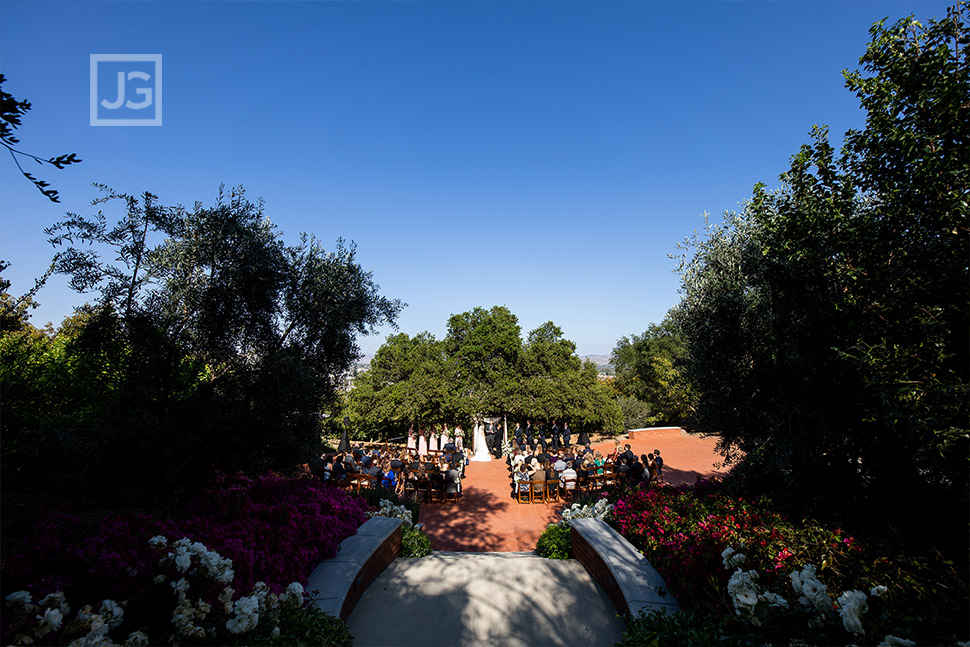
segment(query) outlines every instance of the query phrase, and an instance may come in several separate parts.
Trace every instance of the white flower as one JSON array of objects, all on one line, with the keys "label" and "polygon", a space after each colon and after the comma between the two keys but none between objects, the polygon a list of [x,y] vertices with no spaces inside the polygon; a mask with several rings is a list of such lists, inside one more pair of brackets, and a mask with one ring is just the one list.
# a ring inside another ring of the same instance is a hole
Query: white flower
[{"label": "white flower", "polygon": [[188,591],[190,587],[189,582],[184,578],[182,578],[176,582],[170,582],[170,586],[173,588],[176,593],[182,596]]},{"label": "white flower", "polygon": [[148,647],[148,636],[142,632],[138,631],[133,631],[128,637],[124,643],[123,647]]},{"label": "white flower", "polygon": [[235,613],[238,615],[247,615],[258,614],[259,606],[257,597],[255,596],[243,597],[236,601],[234,607]]},{"label": "white flower", "polygon": [[299,582],[292,582],[286,589],[281,597],[281,603],[285,606],[290,606],[296,608],[301,608],[303,604],[303,598],[304,590],[302,586]]},{"label": "white flower", "polygon": [[149,540],[149,545],[156,547],[163,547],[167,545],[168,541],[166,537],[161,535],[156,535]]},{"label": "white flower", "polygon": [[867,610],[867,597],[864,592],[854,590],[844,592],[838,597],[839,607],[839,612],[846,630],[857,635],[864,635],[865,632],[862,625],[860,616]]},{"label": "white flower", "polygon": [[885,594],[889,589],[885,586],[881,585],[877,585],[870,590],[870,595],[874,597],[880,597]]},{"label": "white flower", "polygon": [[914,647],[918,643],[907,639],[896,637],[892,635],[886,635],[884,639],[879,643],[878,647]]},{"label": "white flower", "polygon": [[805,565],[801,572],[791,572],[791,578],[793,587],[796,593],[800,594],[799,601],[802,605],[812,606],[822,611],[831,610],[831,603],[828,597],[826,586],[819,581],[815,574],[815,567],[812,565]]},{"label": "white flower", "polygon": [[279,626],[275,626],[271,633],[272,638],[273,637],[278,637],[280,634],[280,630]]},{"label": "white flower", "polygon": [[63,615],[58,608],[47,608],[44,613],[43,616],[39,615],[36,618],[44,628],[49,627],[50,629],[55,631],[60,628],[63,620]]},{"label": "white flower", "polygon": [[227,615],[232,613],[233,606],[232,597],[234,594],[234,589],[228,586],[219,594],[218,599],[224,606],[224,610]]},{"label": "white flower", "polygon": [[8,605],[16,607],[17,606],[24,606],[31,603],[31,594],[25,590],[12,593],[5,598]]},{"label": "white flower", "polygon": [[728,583],[727,588],[735,608],[736,614],[740,615],[743,610],[750,615],[753,615],[759,599],[760,588],[757,582],[758,578],[757,572],[753,570],[749,571],[736,570],[732,575]]},{"label": "white flower", "polygon": [[184,572],[188,570],[191,565],[191,556],[185,552],[181,552],[176,555],[175,560],[175,564],[179,572]]},{"label": "white flower", "polygon": [[761,599],[769,603],[770,606],[782,607],[783,608],[788,608],[788,601],[780,595],[770,592],[764,592],[758,597]]},{"label": "white flower", "polygon": [[66,601],[65,595],[62,591],[58,591],[49,594],[37,602],[41,608],[57,608],[63,617],[68,615],[70,608]]},{"label": "white flower", "polygon": [[114,629],[121,625],[123,618],[123,609],[116,603],[113,600],[107,599],[102,602],[100,614],[108,619],[109,628]]},{"label": "white flower", "polygon": [[731,569],[739,566],[746,560],[746,556],[744,554],[736,552],[732,547],[727,547],[721,554],[722,558],[722,562],[725,569]]}]

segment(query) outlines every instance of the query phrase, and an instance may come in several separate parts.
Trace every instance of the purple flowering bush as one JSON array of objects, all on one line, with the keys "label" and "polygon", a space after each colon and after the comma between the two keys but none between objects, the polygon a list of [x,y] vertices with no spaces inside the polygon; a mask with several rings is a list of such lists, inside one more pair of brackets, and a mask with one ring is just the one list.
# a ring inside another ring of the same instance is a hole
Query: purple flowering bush
[{"label": "purple flowering bush", "polygon": [[59,590],[78,603],[95,603],[103,599],[140,600],[151,594],[153,578],[158,574],[158,552],[149,545],[149,538],[160,535],[173,539],[187,537],[232,560],[235,577],[231,585],[237,591],[251,591],[257,581],[264,581],[271,592],[280,593],[292,582],[305,584],[311,571],[321,560],[335,556],[339,542],[353,534],[366,519],[367,503],[362,499],[312,479],[290,479],[272,475],[254,478],[221,475],[177,517],[148,514],[111,516],[91,532],[78,516],[60,513],[49,515],[34,531],[31,544],[17,555],[5,555],[2,567],[3,594],[24,589],[39,597]]}]

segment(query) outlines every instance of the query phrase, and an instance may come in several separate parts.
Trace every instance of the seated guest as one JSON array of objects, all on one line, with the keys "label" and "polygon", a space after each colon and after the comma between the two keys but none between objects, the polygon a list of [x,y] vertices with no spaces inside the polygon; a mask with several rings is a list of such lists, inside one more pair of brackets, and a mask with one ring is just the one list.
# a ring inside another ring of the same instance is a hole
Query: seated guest
[{"label": "seated guest", "polygon": [[461,493],[461,476],[459,471],[452,466],[445,474],[445,479],[444,479],[446,483],[455,483],[457,488],[457,492]]},{"label": "seated guest", "polygon": [[391,466],[391,461],[385,458],[382,462],[380,467],[381,481],[381,486],[385,489],[393,491],[397,489],[397,480],[396,475]]},{"label": "seated guest", "polygon": [[347,465],[344,460],[344,456],[341,452],[334,460],[331,472],[331,479],[333,483],[339,486],[343,485],[347,474]]},{"label": "seated guest", "polygon": [[362,454],[358,461],[360,466],[366,470],[372,466],[373,462],[373,458],[372,454]]},{"label": "seated guest", "polygon": [[596,474],[601,476],[604,472],[603,467],[605,463],[603,455],[598,451],[594,453],[593,462],[596,468]]},{"label": "seated guest", "polygon": [[645,454],[640,456],[640,462],[641,468],[643,472],[643,480],[647,482],[651,481],[653,476],[650,471],[649,466],[649,457]]},{"label": "seated guest", "polygon": [[[560,482],[567,491],[572,491],[576,489],[578,480],[578,475],[572,465],[567,463],[565,469],[560,474]],[[570,479],[576,479],[576,480],[566,483]]]},{"label": "seated guest", "polygon": [[380,479],[383,477],[384,473],[379,462],[375,460],[373,460],[370,467],[364,471],[371,476]]},{"label": "seated guest", "polygon": [[644,479],[644,466],[638,459],[630,465],[630,470],[627,474],[628,483],[634,484],[642,482]]},{"label": "seated guest", "polygon": [[581,462],[580,468],[583,472],[586,477],[590,477],[594,475],[596,466],[592,455],[584,453]]},{"label": "seated guest", "polygon": [[514,474],[515,492],[528,492],[528,487],[527,482],[531,480],[531,475],[527,468],[526,464],[523,462],[518,466],[518,470]]},{"label": "seated guest", "polygon": [[622,454],[626,459],[628,465],[632,466],[633,463],[637,461],[637,456],[632,451],[630,443],[625,445],[625,450]]},{"label": "seated guest", "polygon": [[355,459],[356,452],[353,454],[346,454],[344,457],[344,462],[348,473],[359,473],[361,468],[359,464]]},{"label": "seated guest", "polygon": [[567,462],[563,458],[562,456],[557,456],[556,460],[553,464],[553,468],[559,475],[565,470],[567,466]]},{"label": "seated guest", "polygon": [[592,450],[591,445],[590,443],[586,443],[583,451],[585,455],[586,454],[593,455],[594,451]]},{"label": "seated guest", "polygon": [[616,462],[622,450],[622,447],[619,439],[614,439],[614,447],[612,452],[605,457],[606,462]]},{"label": "seated guest", "polygon": [[618,459],[615,465],[615,472],[619,478],[626,479],[629,472],[631,468],[627,461],[626,456],[621,454]]}]

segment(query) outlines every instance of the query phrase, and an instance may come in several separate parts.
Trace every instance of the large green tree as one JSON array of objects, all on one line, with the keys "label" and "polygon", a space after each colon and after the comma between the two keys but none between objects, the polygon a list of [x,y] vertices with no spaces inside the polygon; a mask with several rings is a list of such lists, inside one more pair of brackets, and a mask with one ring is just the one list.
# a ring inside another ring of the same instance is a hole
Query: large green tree
[{"label": "large green tree", "polygon": [[[370,332],[383,323],[393,323],[402,304],[379,295],[371,276],[356,263],[354,248],[339,241],[329,253],[313,238],[302,237],[297,245],[286,245],[276,227],[265,217],[262,204],[252,204],[241,189],[221,194],[212,208],[197,204],[193,210],[160,207],[152,194],[137,198],[107,191],[105,201],[121,200],[127,209],[113,226],[101,212],[90,218],[73,214],[47,231],[58,249],[53,268],[70,276],[71,285],[80,291],[100,293],[98,299],[56,336],[64,341],[62,363],[72,386],[60,392],[60,417],[29,421],[15,427],[4,425],[4,441],[21,436],[48,440],[47,458],[65,453],[51,439],[71,439],[78,467],[83,464],[91,484],[120,482],[164,496],[165,490],[185,487],[215,468],[255,471],[293,466],[320,449],[320,410],[336,398],[339,379],[359,355],[354,335]],[[6,375],[4,388],[20,379],[17,367]],[[5,411],[21,404],[4,399]]]},{"label": "large green tree", "polygon": [[[612,352],[611,362],[616,372],[615,385],[627,398],[623,406],[633,414],[633,419],[639,419],[644,407],[650,411],[643,420],[643,424],[684,424],[693,410],[694,395],[684,374],[684,359],[686,352],[683,339],[675,323],[676,309],[669,313],[660,324],[651,324],[644,333],[619,339]],[[638,407],[629,398],[637,399],[643,405]]]},{"label": "large green tree", "polygon": [[700,430],[720,434],[722,446],[741,462],[737,475],[789,501],[796,510],[856,513],[861,509],[872,517],[900,524],[942,537],[965,539],[968,471],[968,334],[968,259],[970,255],[970,67],[966,4],[959,4],[943,19],[921,24],[911,17],[890,26],[877,22],[859,71],[845,73],[847,87],[858,96],[867,115],[865,129],[848,132],[840,154],[829,143],[825,128],[814,128],[812,141],[795,154],[778,190],[771,192],[759,185],[742,212],[711,228],[682,266],[684,298],[677,322],[687,344],[690,376],[700,395],[695,421]]}]

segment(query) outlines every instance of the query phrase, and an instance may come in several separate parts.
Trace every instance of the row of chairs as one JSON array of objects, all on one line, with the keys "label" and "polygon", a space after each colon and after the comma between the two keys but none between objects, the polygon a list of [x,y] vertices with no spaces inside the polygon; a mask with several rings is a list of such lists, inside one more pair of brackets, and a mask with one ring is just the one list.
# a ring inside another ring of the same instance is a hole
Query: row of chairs
[{"label": "row of chairs", "polygon": [[[445,502],[452,499],[456,504],[461,496],[460,486],[458,482],[428,478],[410,479],[406,470],[394,470],[398,486],[397,493],[427,502]],[[383,487],[383,478],[364,473],[358,474],[348,474],[343,486],[350,491],[357,493],[369,489],[377,489]]]},{"label": "row of chairs", "polygon": [[[604,470],[603,474],[569,478],[561,480],[542,480],[522,481],[513,485],[516,489],[516,495],[518,503],[541,503],[557,501],[570,501],[582,494],[589,492],[598,492],[604,488],[614,485],[618,482],[618,476],[611,470]],[[527,483],[529,487],[522,487]]]}]

